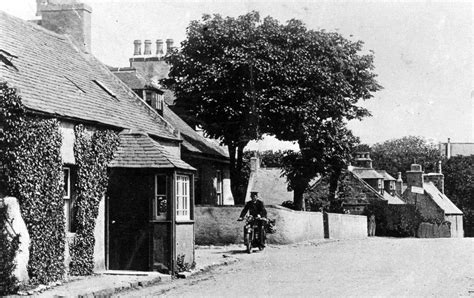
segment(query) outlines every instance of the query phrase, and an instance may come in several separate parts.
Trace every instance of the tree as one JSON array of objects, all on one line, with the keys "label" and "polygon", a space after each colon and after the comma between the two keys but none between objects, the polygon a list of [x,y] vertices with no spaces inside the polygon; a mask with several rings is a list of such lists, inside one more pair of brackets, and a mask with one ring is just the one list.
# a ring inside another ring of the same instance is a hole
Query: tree
[{"label": "tree", "polygon": [[436,144],[430,142],[422,137],[414,136],[401,137],[403,138],[389,140],[382,143],[378,143],[372,146],[371,151],[371,156],[374,168],[386,170],[392,176],[397,177],[397,173],[400,172],[403,174],[404,180],[406,180],[405,172],[410,169],[411,164],[416,163],[421,165],[425,172],[433,172],[437,170],[438,161],[442,158]]},{"label": "tree", "polygon": [[[284,26],[270,16],[262,20],[256,11],[236,18],[204,15],[200,21],[192,21],[187,29],[187,38],[182,44],[181,51],[175,51],[166,58],[171,67],[168,80],[162,82],[176,93],[176,107],[188,112],[210,137],[220,139],[229,149],[232,187],[236,203],[243,203],[243,194],[237,193],[241,180],[239,176],[242,166],[243,150],[249,141],[260,137],[262,133],[274,134],[278,139],[298,142],[301,148],[315,148],[327,155],[332,151],[326,144],[334,144],[335,137],[329,135],[330,131],[341,130],[347,120],[362,118],[369,115],[368,111],[358,106],[358,100],[372,98],[372,93],[380,89],[373,72],[373,54],[360,55],[363,43],[350,41],[336,33],[308,30],[300,20],[290,20]],[[329,158],[320,158],[320,153],[312,155],[302,149],[304,161],[326,162]],[[309,181],[316,172],[304,170],[308,176],[304,180]],[[328,136],[329,140],[319,139],[321,135]],[[294,193],[302,193],[300,189]]]},{"label": "tree", "polygon": [[464,229],[466,237],[472,237],[474,234],[474,155],[469,156],[456,156],[444,161],[443,166],[443,172],[445,179],[445,194],[452,200],[454,204],[462,210],[464,214]]}]

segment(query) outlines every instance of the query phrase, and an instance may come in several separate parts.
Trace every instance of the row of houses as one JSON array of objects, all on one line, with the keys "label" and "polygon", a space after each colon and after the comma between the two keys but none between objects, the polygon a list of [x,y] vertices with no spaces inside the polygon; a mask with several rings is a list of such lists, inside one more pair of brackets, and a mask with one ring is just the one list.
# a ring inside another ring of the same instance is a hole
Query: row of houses
[{"label": "row of houses", "polygon": [[[119,133],[120,143],[113,160],[109,164],[109,187],[100,204],[95,233],[96,242],[94,260],[96,269],[147,270],[171,271],[178,256],[185,256],[184,262],[192,264],[194,260],[194,204],[229,205],[234,203],[230,188],[229,157],[225,150],[214,141],[205,138],[182,120],[170,107],[173,103],[173,94],[159,85],[158,80],[166,76],[169,69],[163,59],[163,42],[157,41],[157,53],[152,55],[149,48],[150,42],[145,40],[145,51],[142,55],[137,42],[129,67],[108,67],[95,58],[90,52],[92,9],[87,5],[70,1],[47,1],[37,0],[37,21],[25,21],[0,11],[0,80],[17,90],[28,113],[58,119],[62,138],[61,152],[64,176],[64,209],[68,242],[74,242],[74,222],[75,184],[77,167],[74,156],[75,126],[82,123],[89,133],[105,127]],[[171,40],[167,40],[167,50],[171,49],[173,45]]]}]

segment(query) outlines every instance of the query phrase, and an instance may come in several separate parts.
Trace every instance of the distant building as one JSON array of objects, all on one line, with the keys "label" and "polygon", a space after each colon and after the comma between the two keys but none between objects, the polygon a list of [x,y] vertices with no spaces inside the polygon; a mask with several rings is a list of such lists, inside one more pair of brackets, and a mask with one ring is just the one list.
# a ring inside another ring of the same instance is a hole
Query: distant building
[{"label": "distant building", "polygon": [[372,191],[380,195],[383,200],[387,201],[388,204],[395,205],[402,205],[406,203],[401,198],[402,182],[400,172],[397,179],[396,179],[390,175],[384,170],[375,170],[372,166],[372,161],[368,152],[358,152],[354,161],[354,166],[349,167],[349,170],[356,176],[370,186]]},{"label": "distant building", "polygon": [[439,146],[439,150],[441,155],[447,157],[445,158],[450,158],[453,156],[467,156],[474,155],[474,143],[465,143],[451,142],[449,137],[447,143],[440,143]]},{"label": "distant building", "polygon": [[280,205],[285,201],[293,201],[294,197],[293,191],[288,190],[288,185],[286,177],[282,177],[282,172],[280,168],[265,168],[260,166],[260,159],[252,156],[250,165],[251,169],[246,195],[246,202],[250,200],[250,191],[258,191],[261,200],[267,205]]},{"label": "distant building", "polygon": [[463,228],[463,213],[444,193],[444,176],[439,168],[438,173],[424,174],[420,165],[416,164],[411,164],[411,171],[407,171],[407,187],[403,194],[404,200],[409,204],[413,204],[425,219],[441,223],[446,221],[450,223],[450,237],[463,237],[464,233]]}]

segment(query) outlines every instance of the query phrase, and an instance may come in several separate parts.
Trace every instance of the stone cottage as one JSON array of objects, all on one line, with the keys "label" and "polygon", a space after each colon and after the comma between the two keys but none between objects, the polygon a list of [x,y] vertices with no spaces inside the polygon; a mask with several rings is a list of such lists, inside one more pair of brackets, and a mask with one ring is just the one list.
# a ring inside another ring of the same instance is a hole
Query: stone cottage
[{"label": "stone cottage", "polygon": [[91,8],[84,4],[76,3],[61,4],[61,1],[38,1],[38,25],[0,12],[0,79],[17,90],[28,113],[58,119],[62,138],[61,153],[64,177],[64,210],[68,242],[72,244],[75,240],[74,224],[75,184],[77,165],[74,155],[75,125],[82,124],[89,135],[98,129],[105,128],[119,133],[120,141],[115,158],[109,165],[110,178],[108,191],[101,199],[95,228],[94,269],[157,270],[168,272],[174,270],[178,256],[183,256],[186,263],[194,262],[194,193],[195,169],[180,158],[183,140],[175,127],[127,86],[90,53],[90,20]]},{"label": "stone cottage", "polygon": [[179,131],[183,140],[181,148],[181,157],[186,162],[198,170],[195,176],[195,196],[196,204],[203,205],[234,205],[230,184],[229,153],[215,141],[205,138],[202,133],[195,130],[184,121],[172,110],[175,98],[173,92],[160,87],[159,80],[167,77],[170,67],[164,60],[165,53],[171,51],[173,47],[173,40],[167,38],[165,50],[163,39],[156,39],[156,51],[152,51],[152,40],[144,40],[143,53],[141,40],[134,40],[134,55],[129,59],[130,67],[111,68],[112,72],[139,95],[143,99],[156,110]]},{"label": "stone cottage", "polygon": [[449,222],[450,230],[450,236],[454,238],[462,238],[464,234],[463,227],[463,214],[461,210],[453,204],[453,203],[444,193],[444,176],[439,165],[438,173],[432,173],[424,174],[420,165],[412,163],[410,171],[407,171],[407,187],[403,194],[404,200],[409,204],[413,204],[425,219],[439,223]]}]

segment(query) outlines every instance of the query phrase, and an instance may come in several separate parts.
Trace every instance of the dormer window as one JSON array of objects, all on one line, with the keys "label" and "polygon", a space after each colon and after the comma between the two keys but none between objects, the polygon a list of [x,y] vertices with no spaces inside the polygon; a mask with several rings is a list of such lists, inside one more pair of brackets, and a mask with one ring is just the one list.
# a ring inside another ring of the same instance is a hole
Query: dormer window
[{"label": "dormer window", "polygon": [[164,101],[164,95],[153,91],[146,90],[145,93],[145,99],[146,103],[152,107],[154,109],[161,115],[163,115]]}]

